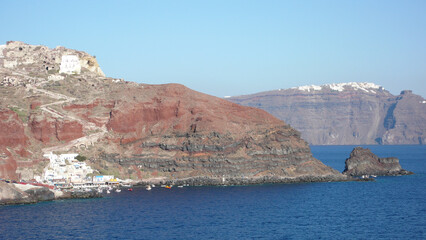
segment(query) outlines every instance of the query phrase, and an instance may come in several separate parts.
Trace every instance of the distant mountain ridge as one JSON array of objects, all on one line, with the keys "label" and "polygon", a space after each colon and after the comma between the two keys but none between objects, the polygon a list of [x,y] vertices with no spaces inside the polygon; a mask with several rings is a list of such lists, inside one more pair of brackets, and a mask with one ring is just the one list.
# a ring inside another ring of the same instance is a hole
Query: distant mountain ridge
[{"label": "distant mountain ridge", "polygon": [[283,120],[301,132],[303,138],[313,145],[341,145],[364,144],[425,144],[426,138],[426,103],[425,99],[409,90],[402,91],[400,95],[395,96],[381,86],[371,83],[350,82],[346,83],[303,86],[286,89],[281,89],[248,95],[230,97],[226,99],[242,105],[260,108]]}]

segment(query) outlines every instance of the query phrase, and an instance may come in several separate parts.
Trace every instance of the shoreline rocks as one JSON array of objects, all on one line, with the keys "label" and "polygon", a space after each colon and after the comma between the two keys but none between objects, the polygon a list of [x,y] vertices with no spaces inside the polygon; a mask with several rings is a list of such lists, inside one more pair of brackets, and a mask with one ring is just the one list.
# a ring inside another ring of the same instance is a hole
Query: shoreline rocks
[{"label": "shoreline rocks", "polygon": [[355,147],[351,153],[349,158],[346,159],[345,164],[345,168],[343,174],[350,176],[362,176],[366,175],[389,176],[410,175],[415,173],[402,169],[398,158],[393,157],[381,158],[372,153],[370,149],[365,149],[361,147]]},{"label": "shoreline rocks", "polygon": [[335,182],[354,181],[358,180],[349,176],[344,175],[340,176],[332,175],[317,176],[307,175],[298,177],[290,178],[275,176],[267,176],[251,178],[240,177],[218,178],[211,178],[203,176],[172,180],[168,179],[159,180],[155,181],[140,181],[135,184],[135,186],[142,186],[154,184],[157,185],[166,185],[189,186],[232,186],[255,185],[265,184],[290,183],[303,183],[326,182]]},{"label": "shoreline rocks", "polygon": [[48,188],[39,186],[16,184],[12,183],[0,182],[0,205],[13,205],[28,204],[32,204],[44,201],[49,201],[69,199],[84,198],[99,198],[103,196],[96,191],[84,192],[64,192],[56,190],[52,190]]},{"label": "shoreline rocks", "polygon": [[55,200],[75,199],[80,199],[97,198],[101,198],[102,196],[102,194],[97,192],[96,190],[91,190],[93,191],[87,191],[89,192],[84,191],[66,192],[64,192],[62,196],[55,198]]}]

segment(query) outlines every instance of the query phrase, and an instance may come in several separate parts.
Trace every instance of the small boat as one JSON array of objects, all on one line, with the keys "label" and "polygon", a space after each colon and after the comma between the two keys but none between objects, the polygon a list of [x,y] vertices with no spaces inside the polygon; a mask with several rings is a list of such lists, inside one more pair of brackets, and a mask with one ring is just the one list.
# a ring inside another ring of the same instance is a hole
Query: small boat
[{"label": "small boat", "polygon": [[166,184],[165,188],[170,189],[171,189],[171,186],[167,185]]},{"label": "small boat", "polygon": [[129,188],[128,191],[133,191],[133,188]]},{"label": "small boat", "polygon": [[96,191],[98,191],[98,193],[102,193],[104,191],[100,188]]},{"label": "small boat", "polygon": [[146,188],[146,190],[149,190],[147,191],[151,190],[151,186],[149,185],[147,185]]},{"label": "small boat", "polygon": [[183,188],[183,186],[181,185],[179,185],[178,188]]},{"label": "small boat", "polygon": [[109,194],[110,194],[110,190],[107,190],[106,193]]},{"label": "small boat", "polygon": [[114,191],[118,192],[121,192],[121,189],[118,188]]}]

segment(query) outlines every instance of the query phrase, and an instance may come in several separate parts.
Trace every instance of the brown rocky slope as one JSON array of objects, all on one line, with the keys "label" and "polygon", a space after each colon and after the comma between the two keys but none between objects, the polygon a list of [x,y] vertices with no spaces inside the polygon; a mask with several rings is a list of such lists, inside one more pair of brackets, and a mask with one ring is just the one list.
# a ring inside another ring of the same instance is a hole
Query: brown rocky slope
[{"label": "brown rocky slope", "polygon": [[[86,53],[60,48],[53,50],[43,47],[39,48],[19,42],[10,42],[3,49],[3,62],[17,61],[15,66],[0,67],[0,80],[4,79],[3,84],[0,88],[2,99],[0,107],[3,111],[11,111],[11,116],[19,116],[17,130],[22,129],[23,137],[28,139],[25,144],[20,142],[11,146],[3,144],[2,148],[12,152],[14,167],[0,163],[1,172],[23,178],[31,178],[38,174],[46,163],[42,156],[43,152],[53,151],[57,153],[76,152],[89,158],[88,163],[102,174],[113,174],[122,178],[132,178],[141,181],[178,181],[189,184],[237,184],[271,182],[330,181],[347,180],[346,176],[326,166],[312,156],[308,145],[293,128],[262,110],[243,106],[218,98],[197,92],[177,84],[154,85],[140,84],[104,77],[100,69],[91,69],[83,66],[80,74],[59,74],[59,65],[56,60],[50,62],[49,69],[43,70],[43,60],[45,56],[54,58],[51,52],[61,51],[89,58]],[[27,157],[18,154],[21,144],[30,153]],[[22,53],[22,58],[14,58],[12,52]],[[26,57],[31,56],[32,61],[25,61]]]},{"label": "brown rocky slope", "polygon": [[395,96],[380,86],[372,83],[342,83],[340,84],[328,84],[320,86],[305,86],[288,89],[283,89],[248,95],[232,97],[227,100],[247,106],[257,107],[263,109],[289,124],[301,132],[303,138],[313,145],[347,145],[370,144],[425,144],[426,138],[426,101],[420,96],[414,94],[410,91],[402,91],[400,95]]}]

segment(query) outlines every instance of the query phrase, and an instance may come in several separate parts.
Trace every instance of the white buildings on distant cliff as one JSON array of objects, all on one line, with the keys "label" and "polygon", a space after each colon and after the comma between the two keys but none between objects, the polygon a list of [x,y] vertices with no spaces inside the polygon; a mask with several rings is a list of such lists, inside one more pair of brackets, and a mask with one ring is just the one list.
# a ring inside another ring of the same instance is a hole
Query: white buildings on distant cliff
[{"label": "white buildings on distant cliff", "polygon": [[58,155],[50,153],[43,156],[49,158],[50,162],[43,173],[42,180],[49,182],[47,183],[52,183],[57,180],[60,180],[72,183],[76,183],[85,181],[87,179],[87,175],[93,173],[93,169],[84,162],[80,162],[74,158],[79,154],[64,154]]},{"label": "white buildings on distant cliff", "polygon": [[61,61],[60,69],[59,73],[72,74],[80,74],[81,72],[81,66],[80,61],[78,56],[74,55],[63,55]]}]

